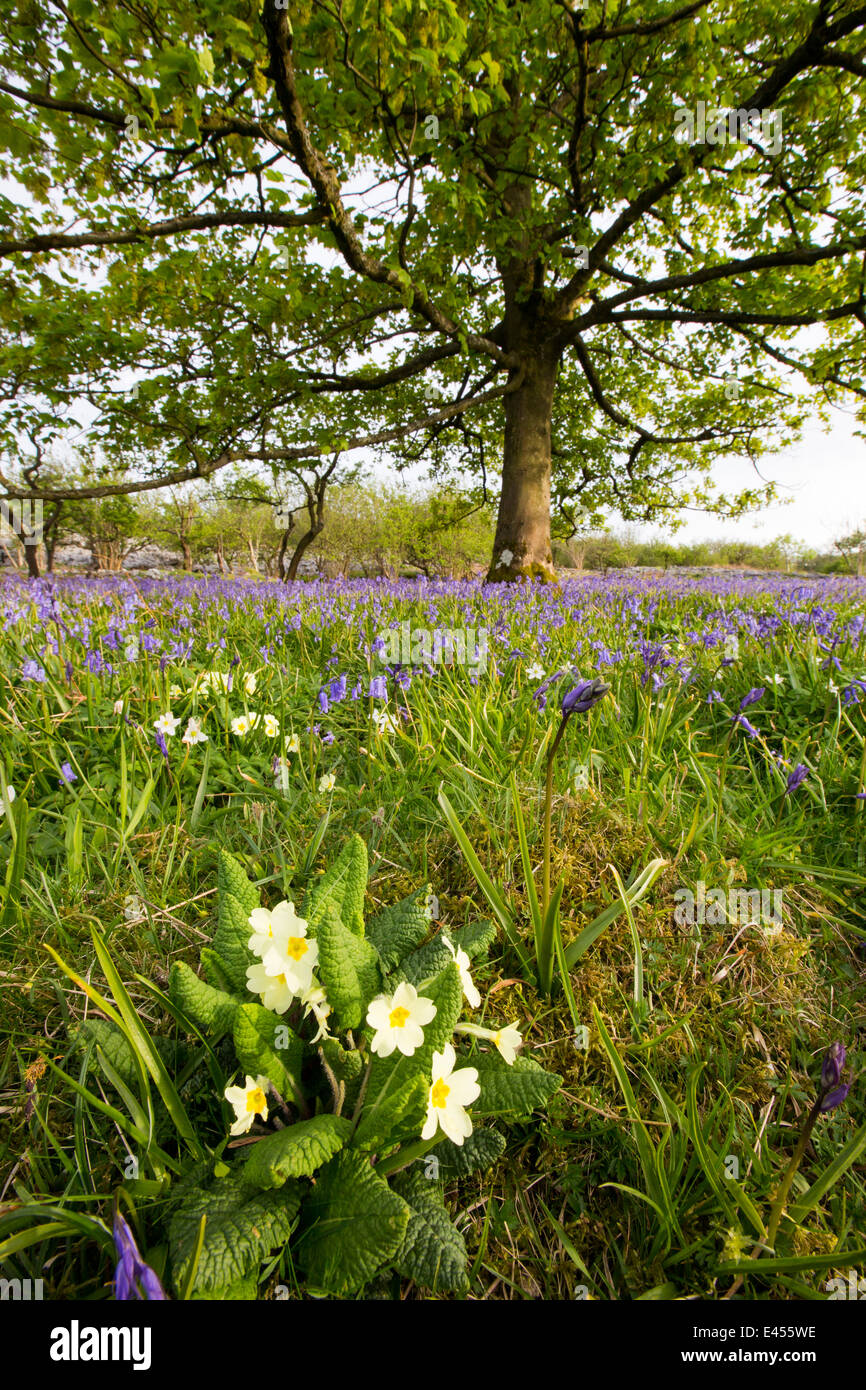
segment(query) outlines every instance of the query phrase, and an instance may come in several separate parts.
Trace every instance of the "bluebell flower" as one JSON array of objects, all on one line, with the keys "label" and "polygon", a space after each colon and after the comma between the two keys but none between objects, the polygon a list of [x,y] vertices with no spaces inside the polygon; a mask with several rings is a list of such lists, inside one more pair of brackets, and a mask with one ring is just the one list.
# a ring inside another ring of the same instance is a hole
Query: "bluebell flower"
[{"label": "bluebell flower", "polygon": [[113,1231],[114,1241],[118,1257],[114,1282],[114,1296],[117,1301],[140,1300],[166,1300],[166,1296],[156,1272],[144,1262],[128,1223],[119,1212],[115,1212]]},{"label": "bluebell flower", "polygon": [[317,697],[319,707],[322,713],[327,713],[330,706],[329,696],[325,690],[320,690]]},{"label": "bluebell flower", "polygon": [[757,687],[749,690],[740,702],[739,710],[742,711],[760,700],[765,693],[766,687]]},{"label": "bluebell flower", "polygon": [[77,780],[77,776],[68,760],[61,765],[60,771],[61,779],[61,785],[66,784],[70,784]]},{"label": "bluebell flower", "polygon": [[370,682],[369,691],[369,698],[387,700],[387,681],[384,675],[373,676]]},{"label": "bluebell flower", "polygon": [[739,726],[743,728],[746,733],[753,737],[758,737],[759,731],[741,714],[734,716],[734,727]]},{"label": "bluebell flower", "polygon": [[581,681],[563,697],[561,708],[564,720],[568,718],[574,713],[581,713],[586,712],[602,699],[610,690],[610,685],[597,678]]},{"label": "bluebell flower", "polygon": [[43,683],[47,681],[47,675],[43,667],[36,661],[32,659],[24,660],[22,668],[21,675],[23,680],[32,681]]},{"label": "bluebell flower", "polygon": [[786,796],[796,790],[809,775],[809,769],[804,765],[798,763],[788,776],[785,792]]},{"label": "bluebell flower", "polygon": [[723,701],[723,697],[717,689],[711,689],[708,693],[706,699],[706,703],[710,704]]}]

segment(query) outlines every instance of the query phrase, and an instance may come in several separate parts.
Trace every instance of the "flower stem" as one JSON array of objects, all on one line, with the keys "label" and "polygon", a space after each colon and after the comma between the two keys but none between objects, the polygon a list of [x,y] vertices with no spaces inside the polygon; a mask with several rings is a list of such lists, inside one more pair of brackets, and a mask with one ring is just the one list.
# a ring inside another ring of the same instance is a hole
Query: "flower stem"
[{"label": "flower stem", "polygon": [[553,767],[555,756],[567,722],[564,718],[555,736],[547,757],[543,839],[543,878],[541,911],[543,920],[548,910],[550,899],[551,822],[553,783]]}]

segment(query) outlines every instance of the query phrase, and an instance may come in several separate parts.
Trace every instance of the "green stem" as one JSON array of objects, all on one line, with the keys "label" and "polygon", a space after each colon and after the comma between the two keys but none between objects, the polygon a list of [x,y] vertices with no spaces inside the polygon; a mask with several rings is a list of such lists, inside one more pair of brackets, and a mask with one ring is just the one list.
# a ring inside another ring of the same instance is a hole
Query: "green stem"
[{"label": "green stem", "polygon": [[736,724],[732,724],[726,740],[719,775],[719,781],[714,829],[714,841],[718,841],[724,784],[731,743]]},{"label": "green stem", "polygon": [[793,1179],[802,1160],[813,1127],[820,1112],[820,1106],[824,1093],[823,1089],[818,1096],[806,1121],[771,1208],[768,1224],[767,1243],[770,1247],[774,1247],[776,1237]]},{"label": "green stem", "polygon": [[395,1172],[409,1165],[425,1155],[432,1149],[442,1142],[446,1137],[439,1129],[431,1140],[418,1140],[411,1144],[402,1146],[395,1154],[390,1155],[375,1165],[376,1172],[383,1177],[389,1176]]},{"label": "green stem", "polygon": [[567,720],[563,718],[547,757],[543,839],[543,880],[541,914],[544,921],[549,905],[550,899],[551,822],[553,783],[553,765],[556,753],[564,732]]}]

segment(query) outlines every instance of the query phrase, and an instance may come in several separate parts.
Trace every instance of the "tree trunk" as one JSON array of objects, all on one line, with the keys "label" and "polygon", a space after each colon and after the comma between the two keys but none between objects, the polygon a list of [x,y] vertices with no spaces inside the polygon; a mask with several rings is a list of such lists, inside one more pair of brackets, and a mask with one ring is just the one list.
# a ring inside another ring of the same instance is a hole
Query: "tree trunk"
[{"label": "tree trunk", "polygon": [[522,344],[521,356],[526,368],[524,380],[518,389],[505,397],[505,430],[502,486],[493,555],[487,582],[520,579],[537,579],[556,583],[551,544],[551,421],[554,389],[558,368],[558,354],[548,343]]},{"label": "tree trunk", "polygon": [[310,528],[301,538],[296,547],[285,575],[285,582],[289,583],[296,579],[301,560],[306,550],[323,529],[323,523],[317,523]]},{"label": "tree trunk", "polygon": [[28,574],[29,578],[40,578],[38,554],[38,547],[35,545],[25,545],[24,550],[26,559]]}]

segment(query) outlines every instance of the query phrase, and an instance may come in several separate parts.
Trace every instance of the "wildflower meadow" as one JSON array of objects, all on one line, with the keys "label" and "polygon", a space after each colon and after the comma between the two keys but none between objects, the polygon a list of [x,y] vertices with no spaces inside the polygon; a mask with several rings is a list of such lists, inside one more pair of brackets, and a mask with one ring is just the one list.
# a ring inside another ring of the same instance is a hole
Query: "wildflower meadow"
[{"label": "wildflower meadow", "polygon": [[[282,583],[143,579],[8,581],[0,590],[3,700],[0,771],[5,1133],[0,1248],[6,1274],[59,1300],[368,1298],[634,1300],[835,1298],[866,1257],[866,1090],[857,1080],[865,932],[863,814],[866,791],[866,604],[858,580],[585,577],[554,588],[413,580]],[[421,632],[414,653],[391,639]]]}]

